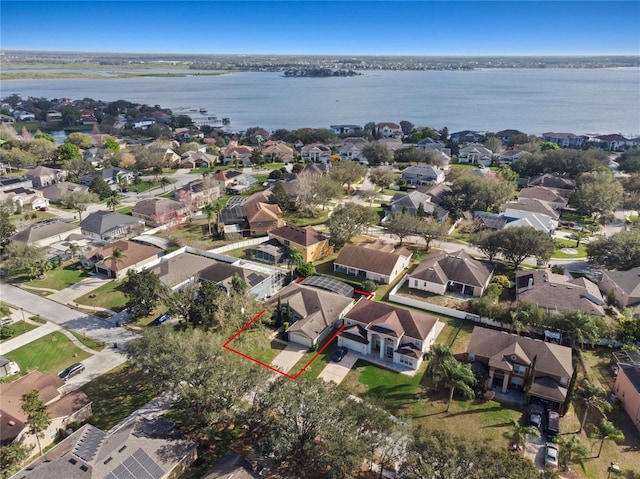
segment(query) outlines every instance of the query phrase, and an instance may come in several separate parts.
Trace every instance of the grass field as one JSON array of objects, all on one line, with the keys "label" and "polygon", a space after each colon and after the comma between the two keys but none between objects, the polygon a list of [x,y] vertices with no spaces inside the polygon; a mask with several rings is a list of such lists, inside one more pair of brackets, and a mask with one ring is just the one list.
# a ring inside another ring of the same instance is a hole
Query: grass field
[{"label": "grass field", "polygon": [[[562,259],[583,258],[587,257],[586,243],[581,242],[580,246],[576,248],[576,240],[567,240],[555,239],[554,241],[556,245],[555,251],[552,255],[552,258]],[[569,248],[574,249],[578,252],[576,254],[566,253],[560,250],[564,248]]]},{"label": "grass field", "polygon": [[27,283],[26,285],[41,288],[45,288],[54,289],[59,291],[64,289],[77,283],[88,276],[84,270],[80,267],[80,263],[76,261],[76,262],[65,264],[64,266],[52,269],[46,273],[46,279],[34,280]]},{"label": "grass field", "polygon": [[57,372],[72,364],[83,360],[91,356],[90,354],[77,347],[65,336],[59,331],[54,332],[6,354],[5,357],[19,365],[22,371],[37,370],[44,373],[51,372]]},{"label": "grass field", "polygon": [[122,283],[117,281],[110,281],[89,293],[76,299],[75,302],[81,305],[106,308],[115,311],[121,311],[125,306],[127,299],[120,289]]},{"label": "grass field", "polygon": [[98,352],[103,350],[106,344],[101,341],[93,339],[94,338],[86,337],[85,335],[72,330],[69,330],[83,345]]},{"label": "grass field", "polygon": [[2,335],[0,335],[0,343],[7,341],[21,335],[38,327],[38,325],[34,325],[23,321],[18,321],[10,325],[2,327]]},{"label": "grass field", "polygon": [[117,367],[83,386],[82,390],[93,402],[92,406],[93,414],[87,422],[103,430],[107,430],[155,397],[157,392],[147,377],[141,372],[135,369],[127,363]]}]

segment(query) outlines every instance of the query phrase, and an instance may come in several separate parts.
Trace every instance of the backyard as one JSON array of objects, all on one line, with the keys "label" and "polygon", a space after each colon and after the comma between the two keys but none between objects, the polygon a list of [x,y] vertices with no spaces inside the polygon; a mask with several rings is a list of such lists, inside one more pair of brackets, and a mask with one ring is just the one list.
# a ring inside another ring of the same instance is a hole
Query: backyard
[{"label": "backyard", "polygon": [[84,360],[92,355],[77,347],[61,332],[55,331],[26,345],[12,351],[6,354],[7,359],[14,361],[20,366],[21,371],[25,371],[38,370],[43,373],[53,372],[57,372],[72,364]]},{"label": "backyard", "polygon": [[78,261],[74,261],[55,268],[47,272],[45,278],[27,282],[25,285],[37,288],[53,289],[59,291],[75,284],[88,276],[88,274],[83,270]]}]

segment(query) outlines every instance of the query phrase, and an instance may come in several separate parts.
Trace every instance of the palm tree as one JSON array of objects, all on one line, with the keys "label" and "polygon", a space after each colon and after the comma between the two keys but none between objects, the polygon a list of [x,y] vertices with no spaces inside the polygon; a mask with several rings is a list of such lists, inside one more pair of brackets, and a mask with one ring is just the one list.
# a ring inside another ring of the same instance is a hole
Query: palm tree
[{"label": "palm tree", "polygon": [[564,466],[566,466],[574,462],[579,462],[580,464],[587,454],[587,448],[582,444],[577,436],[571,436],[570,440],[565,437],[561,437],[559,444],[559,463]]},{"label": "palm tree", "polygon": [[113,194],[107,198],[106,205],[110,209],[115,212],[116,208],[117,208],[121,205],[121,201],[118,195],[117,194]]},{"label": "palm tree", "polygon": [[426,369],[425,374],[434,383],[437,389],[439,385],[443,380],[445,371],[445,363],[446,361],[454,358],[452,350],[447,346],[443,344],[434,344],[426,355],[429,362]]},{"label": "palm tree", "polygon": [[577,396],[583,403],[585,408],[578,433],[582,431],[586,422],[590,408],[592,407],[602,414],[605,412],[609,412],[612,408],[611,404],[606,399],[606,392],[603,388],[592,383],[589,380],[585,379],[580,387],[576,391]]},{"label": "palm tree", "polygon": [[617,443],[625,439],[624,433],[619,429],[614,426],[613,423],[604,418],[603,418],[598,426],[594,429],[593,433],[593,437],[601,440],[599,450],[596,458],[600,457],[603,447],[604,443],[607,438],[612,440]]},{"label": "palm tree", "polygon": [[208,230],[210,237],[212,234],[212,229],[211,227],[212,221],[215,217],[217,220],[217,216],[218,210],[217,205],[213,203],[207,203],[203,208],[203,212],[207,215],[208,225]]},{"label": "palm tree", "polygon": [[167,186],[171,184],[171,180],[168,177],[164,176],[162,177],[161,177],[159,181],[161,186],[162,186],[163,194],[165,191],[166,186]]},{"label": "palm tree", "polygon": [[117,280],[119,265],[123,263],[124,259],[126,256],[121,248],[117,247],[115,247],[112,252],[111,256],[114,262],[114,265],[116,273],[116,278]]},{"label": "palm tree", "polygon": [[289,263],[289,268],[293,270],[305,262],[302,254],[299,250],[294,248],[290,248],[289,253],[289,258],[288,265]]},{"label": "palm tree", "polygon": [[152,168],[152,172],[154,175],[157,182],[159,176],[162,174],[163,170],[162,166],[158,165],[157,165]]},{"label": "palm tree", "polygon": [[599,337],[598,327],[593,318],[593,317],[578,311],[574,311],[564,316],[565,330],[568,332],[571,345],[572,348],[576,348],[577,344],[580,344],[580,348],[584,350],[584,343],[587,339],[593,346]]},{"label": "palm tree", "polygon": [[469,364],[465,364],[460,362],[454,358],[445,361],[445,366],[446,376],[444,382],[445,386],[449,388],[450,393],[448,403],[445,412],[449,412],[455,390],[459,390],[466,399],[471,399],[475,397],[475,392],[473,388],[477,381],[473,373]]},{"label": "palm tree", "polygon": [[517,447],[519,449],[524,445],[527,435],[534,436],[538,438],[542,436],[539,429],[533,426],[524,426],[517,421],[512,418],[511,423],[513,430],[513,434],[512,438],[513,442]]}]

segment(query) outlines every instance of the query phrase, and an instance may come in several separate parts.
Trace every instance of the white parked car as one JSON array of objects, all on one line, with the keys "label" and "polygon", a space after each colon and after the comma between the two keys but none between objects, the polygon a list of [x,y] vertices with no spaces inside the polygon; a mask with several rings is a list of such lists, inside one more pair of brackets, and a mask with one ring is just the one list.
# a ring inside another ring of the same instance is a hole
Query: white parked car
[{"label": "white parked car", "polygon": [[554,468],[554,469],[558,467],[558,445],[551,443],[547,443],[545,447],[545,467],[550,468]]}]

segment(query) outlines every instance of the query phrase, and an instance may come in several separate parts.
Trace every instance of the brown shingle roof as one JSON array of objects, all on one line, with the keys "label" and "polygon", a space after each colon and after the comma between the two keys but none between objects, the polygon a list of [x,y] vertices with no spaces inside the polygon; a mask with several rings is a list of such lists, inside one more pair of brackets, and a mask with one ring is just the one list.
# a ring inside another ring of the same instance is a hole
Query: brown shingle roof
[{"label": "brown shingle roof", "polygon": [[414,278],[438,284],[445,284],[448,280],[473,286],[484,287],[487,283],[492,274],[492,269],[484,263],[475,259],[462,249],[454,253],[448,253],[445,251],[439,251],[428,255],[422,263],[409,275]]},{"label": "brown shingle roof", "polygon": [[501,331],[497,331],[475,325],[467,350],[468,353],[473,353],[477,357],[491,358],[516,343],[528,358],[532,359],[536,356],[536,375],[549,375],[570,378],[573,372],[571,348],[516,335]]},{"label": "brown shingle roof", "polygon": [[291,225],[287,225],[273,230],[269,232],[270,237],[276,236],[284,239],[296,244],[304,246],[309,246],[326,240],[327,238],[321,233],[317,231],[311,226],[307,226],[303,227]]},{"label": "brown shingle roof", "polygon": [[[143,260],[156,256],[164,250],[159,248],[125,240],[119,240],[108,245],[88,252],[83,255],[87,260],[100,255],[104,258],[98,261],[110,270],[119,270],[134,265]],[[123,254],[121,261],[117,263],[113,258],[113,251],[117,248],[121,249]]]},{"label": "brown shingle roof", "polygon": [[334,263],[334,264],[343,265],[349,267],[356,268],[385,275],[390,275],[401,256],[407,258],[412,254],[404,247],[397,248],[393,245],[377,241],[372,243],[362,243],[358,245],[344,245]]},{"label": "brown shingle roof", "polygon": [[423,313],[390,305],[376,301],[369,301],[363,298],[345,315],[345,317],[365,325],[366,329],[384,331],[385,334],[390,334],[396,337],[406,336],[414,339],[425,340],[438,321],[437,318]]}]

